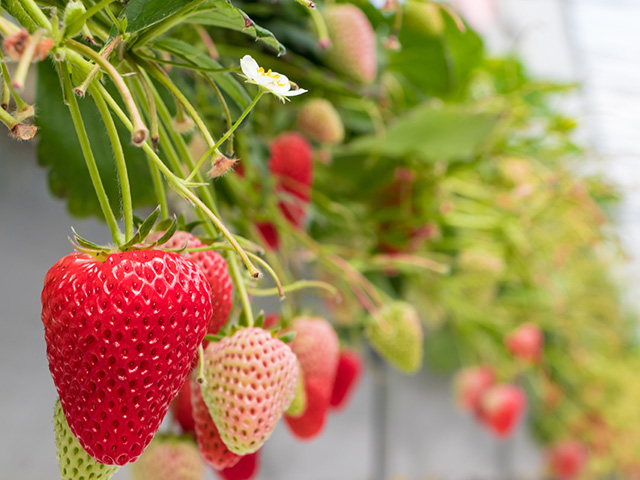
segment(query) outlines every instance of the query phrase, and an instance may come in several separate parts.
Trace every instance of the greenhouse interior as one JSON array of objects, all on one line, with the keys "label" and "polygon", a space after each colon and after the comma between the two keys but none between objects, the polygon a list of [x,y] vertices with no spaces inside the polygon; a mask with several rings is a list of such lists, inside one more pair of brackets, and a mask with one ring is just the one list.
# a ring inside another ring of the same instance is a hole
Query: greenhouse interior
[{"label": "greenhouse interior", "polygon": [[640,237],[640,1],[629,0],[0,0],[0,167],[0,306],[0,478],[18,480],[576,480],[640,479]]}]

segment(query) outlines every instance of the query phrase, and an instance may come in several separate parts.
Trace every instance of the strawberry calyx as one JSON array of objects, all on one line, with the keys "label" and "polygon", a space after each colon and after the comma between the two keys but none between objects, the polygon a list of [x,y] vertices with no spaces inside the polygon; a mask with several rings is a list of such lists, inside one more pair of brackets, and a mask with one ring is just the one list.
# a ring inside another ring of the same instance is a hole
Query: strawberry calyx
[{"label": "strawberry calyx", "polygon": [[[271,336],[282,341],[283,343],[288,344],[295,338],[297,332],[289,330],[285,330],[281,327],[269,330],[263,328],[265,316],[264,311],[261,311],[254,321],[253,327],[262,329],[273,335]],[[212,334],[205,335],[204,340],[206,341],[215,343],[220,341],[227,337],[230,337],[239,331],[249,327],[241,322],[237,324],[227,324],[219,333],[214,335]]]}]

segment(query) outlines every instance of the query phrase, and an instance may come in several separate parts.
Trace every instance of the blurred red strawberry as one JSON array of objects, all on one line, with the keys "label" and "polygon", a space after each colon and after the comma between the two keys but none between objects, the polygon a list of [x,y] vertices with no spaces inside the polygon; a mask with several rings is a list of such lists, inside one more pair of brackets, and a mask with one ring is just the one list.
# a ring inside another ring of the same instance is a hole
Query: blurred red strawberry
[{"label": "blurred red strawberry", "polygon": [[535,363],[539,362],[544,342],[543,332],[535,325],[528,323],[519,327],[506,337],[505,342],[508,349],[513,356],[529,362]]},{"label": "blurred red strawberry", "polygon": [[256,477],[259,472],[261,450],[259,450],[254,453],[242,456],[238,462],[233,466],[216,472],[221,479],[225,480],[250,480]]},{"label": "blurred red strawberry", "polygon": [[362,359],[355,351],[349,350],[342,350],[340,353],[337,370],[330,402],[332,407],[339,409],[345,406],[348,400],[354,391],[360,377],[362,370]]},{"label": "blurred red strawberry", "polygon": [[479,412],[481,398],[485,391],[491,387],[495,382],[495,375],[493,371],[490,367],[468,367],[459,371],[454,381],[454,386],[457,403],[464,409],[476,414]]},{"label": "blurred red strawberry", "polygon": [[498,437],[506,437],[512,434],[519,423],[525,411],[527,403],[526,395],[519,387],[508,384],[500,384],[492,387],[483,394],[481,400],[480,419],[484,425]]},{"label": "blurred red strawberry", "polygon": [[575,441],[567,440],[554,445],[547,451],[547,460],[550,473],[556,478],[563,480],[568,480],[576,478],[580,475],[586,463],[588,456],[586,448],[581,444]]}]

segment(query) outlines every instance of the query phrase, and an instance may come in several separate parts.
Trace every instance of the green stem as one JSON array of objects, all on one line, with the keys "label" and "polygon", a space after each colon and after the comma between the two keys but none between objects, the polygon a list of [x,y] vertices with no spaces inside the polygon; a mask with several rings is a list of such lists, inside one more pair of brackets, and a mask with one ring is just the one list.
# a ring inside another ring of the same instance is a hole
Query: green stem
[{"label": "green stem", "polygon": [[5,110],[0,108],[0,122],[1,122],[10,130],[11,130],[19,123],[18,120]]},{"label": "green stem", "polygon": [[252,327],[254,324],[254,318],[251,304],[248,295],[246,287],[238,266],[237,258],[234,256],[229,256],[228,261],[230,275],[236,287],[236,290],[240,300],[246,319],[248,327]]},{"label": "green stem", "polygon": [[[206,141],[207,145],[211,146],[216,143],[207,128],[203,120],[198,113],[185,96],[173,83],[156,64],[143,61],[146,66],[145,70],[175,96],[194,121]],[[218,156],[224,156],[219,152],[217,152]]]},{"label": "green stem", "polygon": [[11,96],[10,93],[10,88],[8,83],[3,79],[3,84],[1,102],[0,108],[4,110],[8,109]]},{"label": "green stem", "polygon": [[[339,295],[337,288],[325,282],[309,280],[301,280],[289,285],[282,287],[284,292],[290,292],[310,288],[315,288],[322,289],[329,292],[332,296],[338,297]],[[248,289],[248,292],[252,295],[262,297],[279,295],[279,292],[277,288],[272,288],[268,289]]]},{"label": "green stem", "polygon": [[2,7],[6,9],[10,15],[14,17],[22,27],[26,28],[30,33],[35,31],[38,29],[38,25],[32,18],[25,10],[23,6],[19,0],[7,0],[2,2]]},{"label": "green stem", "polygon": [[218,151],[218,149],[233,133],[247,116],[264,94],[265,90],[261,89],[253,100],[230,129],[203,155],[196,166],[192,171],[185,181],[190,181],[195,175],[205,160],[214,152]]},{"label": "green stem", "polygon": [[161,35],[184,20],[185,14],[191,11],[204,0],[194,0],[177,11],[169,17],[154,26],[141,36],[140,36],[133,46],[136,48],[144,45],[153,39]]},{"label": "green stem", "polygon": [[221,68],[213,68],[203,67],[189,63],[179,62],[164,59],[159,57],[155,57],[138,52],[136,52],[136,56],[151,62],[155,62],[163,64],[196,71],[214,74],[219,74],[233,72],[239,72],[240,68],[236,66]]},{"label": "green stem", "polygon": [[205,383],[204,368],[205,370],[204,348],[201,342],[198,348],[199,361],[198,365],[198,374],[196,378],[197,383],[201,385]]},{"label": "green stem", "polygon": [[72,39],[68,39],[64,42],[77,52],[82,54],[93,61],[109,74],[128,108],[133,125],[132,138],[134,145],[139,146],[143,144],[147,136],[148,131],[144,123],[127,86],[124,80],[115,67],[99,54],[90,48]]},{"label": "green stem", "polygon": [[319,45],[323,48],[328,48],[330,45],[330,39],[328,29],[325,21],[321,13],[315,8],[311,9],[308,9],[317,32]]},{"label": "green stem", "polygon": [[[0,68],[2,75],[4,88],[9,90],[11,96],[14,100],[16,104],[16,111],[23,111],[29,109],[30,107],[21,97],[16,91],[13,87],[11,78],[10,77],[3,53],[1,48],[0,51]],[[4,92],[3,94],[3,100],[4,98]]]},{"label": "green stem", "polygon": [[[79,96],[83,96],[86,91],[100,70],[100,66],[97,62],[95,64],[86,78],[80,86],[75,89],[75,93]],[[117,44],[121,39],[120,35],[115,38],[101,50],[100,55],[106,60],[112,52]]]},{"label": "green stem", "polygon": [[[212,80],[211,76],[203,73],[202,76],[209,84],[214,91],[223,110],[225,117],[227,125],[227,129],[232,129],[232,120],[230,111],[227,103],[220,89],[216,83]],[[233,143],[233,137],[231,137],[227,145],[226,155],[231,156],[234,152]]]},{"label": "green stem", "polygon": [[117,171],[119,175],[124,220],[125,226],[125,241],[129,241],[134,236],[133,209],[131,191],[125,158],[120,139],[114,122],[106,103],[93,86],[90,91],[104,122],[112,147],[113,153],[115,158]]},{"label": "green stem", "polygon": [[116,0],[102,0],[86,10],[86,11],[71,24],[66,27],[66,31],[75,30],[75,25],[84,25],[87,20],[100,11]]},{"label": "green stem", "polygon": [[168,219],[170,215],[166,193],[164,185],[161,174],[158,168],[150,160],[149,165],[152,176],[152,180],[154,187],[154,192],[158,201],[160,206],[161,217],[164,221],[164,219]]},{"label": "green stem", "polygon": [[23,8],[27,13],[39,27],[50,31],[52,30],[52,26],[50,22],[42,11],[35,2],[34,0],[19,0]]},{"label": "green stem", "polygon": [[267,271],[274,281],[276,285],[275,289],[279,296],[282,301],[285,297],[285,292],[278,276],[272,267],[263,259],[257,255],[251,252],[247,252],[247,255],[254,260],[263,267]]},{"label": "green stem", "polygon": [[[231,233],[221,221],[203,202],[200,198],[186,187],[181,179],[174,175],[158,156],[152,146],[148,142],[142,143],[142,148],[156,165],[167,180],[173,189],[189,201],[195,206],[203,211],[207,217],[221,232],[241,258],[253,278],[260,278],[261,274],[259,270],[255,267],[245,252]],[[119,106],[102,85],[98,83],[97,86],[107,102],[126,127],[132,132],[133,126],[129,119]]]},{"label": "green stem", "polygon": [[23,52],[15,72],[13,80],[13,87],[18,90],[22,90],[33,58],[35,54],[36,48],[44,31],[39,30],[29,37],[28,45]]},{"label": "green stem", "polygon": [[87,133],[85,128],[75,95],[74,95],[70,77],[64,62],[60,64],[59,73],[64,91],[64,96],[69,108],[77,135],[89,172],[93,186],[99,201],[100,206],[112,236],[113,241],[117,244],[121,244],[123,240],[122,235],[111,207],[105,190],[103,186]]}]

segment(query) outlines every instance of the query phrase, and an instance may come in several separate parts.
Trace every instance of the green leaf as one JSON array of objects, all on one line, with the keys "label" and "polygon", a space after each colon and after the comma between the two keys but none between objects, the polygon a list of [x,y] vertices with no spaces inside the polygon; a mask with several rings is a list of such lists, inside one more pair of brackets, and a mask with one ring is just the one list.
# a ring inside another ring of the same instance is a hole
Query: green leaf
[{"label": "green leaf", "polygon": [[[37,91],[38,109],[39,142],[37,150],[38,162],[48,169],[49,185],[51,192],[57,197],[66,198],[69,212],[74,216],[83,217],[94,215],[102,219],[102,212],[92,184],[68,108],[64,103],[59,80],[51,62],[47,61],[38,63]],[[121,212],[120,191],[110,142],[104,132],[105,128],[98,111],[92,99],[88,96],[78,101],[100,174],[112,208],[117,215]],[[123,145],[135,208],[155,204],[153,186],[146,158],[142,150],[129,144],[130,134],[117,119],[116,124]],[[109,83],[107,86],[114,98],[119,97]]]},{"label": "green leaf", "polygon": [[162,236],[157,242],[157,245],[162,245],[168,241],[173,235],[176,231],[178,227],[178,222],[176,218],[175,219],[175,215],[173,220]]},{"label": "green leaf", "polygon": [[190,3],[190,0],[131,0],[119,15],[119,19],[126,21],[126,29],[127,33],[136,33],[144,29],[160,22]]},{"label": "green leaf", "polygon": [[197,13],[189,16],[186,20],[187,22],[235,30],[251,36],[257,40],[263,42],[277,51],[278,55],[284,54],[286,49],[269,30],[261,27],[253,22],[246,13],[225,0],[209,0],[204,5],[199,7]]},{"label": "green leaf", "polygon": [[139,227],[138,232],[143,241],[148,235],[150,233],[158,218],[160,213],[160,207],[158,206],[145,220]]},{"label": "green leaf", "polygon": [[444,160],[469,160],[487,145],[489,137],[498,123],[499,115],[491,113],[474,113],[457,106],[437,107],[427,103],[411,111],[391,125],[384,134],[366,136],[356,140],[342,150],[343,154],[375,154],[396,158],[403,158],[409,155],[415,155],[420,159],[429,161]]},{"label": "green leaf", "polygon": [[[154,46],[180,59],[188,64],[209,69],[222,68],[222,65],[196,47],[186,42],[172,38],[167,37],[154,41]],[[242,110],[246,109],[252,100],[244,88],[231,73],[224,73],[220,74],[211,75],[211,79],[217,83],[237,104]]]}]

